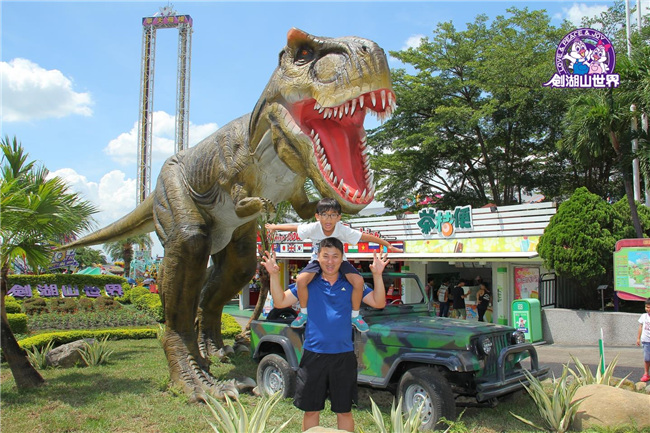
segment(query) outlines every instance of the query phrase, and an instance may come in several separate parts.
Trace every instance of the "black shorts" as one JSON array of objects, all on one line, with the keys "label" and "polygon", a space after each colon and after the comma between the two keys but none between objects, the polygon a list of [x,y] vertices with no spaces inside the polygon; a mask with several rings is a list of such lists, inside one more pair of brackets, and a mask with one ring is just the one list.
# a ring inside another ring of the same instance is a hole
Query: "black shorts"
[{"label": "black shorts", "polygon": [[[317,274],[321,272],[321,268],[318,260],[313,260],[298,273],[312,273]],[[345,260],[341,263],[340,272],[343,276],[350,273],[354,273],[359,274],[359,272],[349,261]]]},{"label": "black shorts", "polygon": [[334,354],[324,354],[304,350],[297,376],[294,404],[298,409],[307,412],[318,412],[324,409],[325,401],[328,396],[331,402],[331,410],[335,413],[346,413],[351,412],[353,402],[357,401],[357,362],[354,352],[349,352]]}]

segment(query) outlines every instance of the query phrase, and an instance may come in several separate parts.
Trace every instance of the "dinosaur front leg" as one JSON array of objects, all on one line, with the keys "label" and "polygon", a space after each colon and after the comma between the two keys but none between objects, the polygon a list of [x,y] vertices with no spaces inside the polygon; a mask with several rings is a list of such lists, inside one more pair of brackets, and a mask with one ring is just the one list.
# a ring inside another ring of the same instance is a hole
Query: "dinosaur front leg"
[{"label": "dinosaur front leg", "polygon": [[210,250],[211,242],[207,223],[183,188],[178,171],[173,171],[171,176],[163,177],[155,191],[156,199],[154,207],[154,215],[157,232],[164,246],[163,272],[161,276],[160,291],[165,315],[166,329],[163,339],[163,347],[167,358],[172,385],[180,388],[189,396],[191,401],[201,401],[208,393],[220,398],[225,393],[235,397],[238,395],[233,384],[219,384],[209,372],[208,362],[200,355],[195,328],[195,321],[200,294]]},{"label": "dinosaur front leg", "polygon": [[203,287],[198,312],[199,348],[202,356],[206,358],[216,353],[223,345],[221,330],[221,318],[224,305],[249,282],[254,275],[257,263],[256,256],[256,234],[257,225],[256,221],[252,221],[235,230],[231,241],[225,249],[212,256],[213,263]]},{"label": "dinosaur front leg", "polygon": [[231,189],[230,195],[235,205],[235,213],[240,218],[247,218],[258,215],[263,212],[273,212],[275,208],[272,202],[262,197],[249,197],[247,192],[241,184],[235,184]]}]

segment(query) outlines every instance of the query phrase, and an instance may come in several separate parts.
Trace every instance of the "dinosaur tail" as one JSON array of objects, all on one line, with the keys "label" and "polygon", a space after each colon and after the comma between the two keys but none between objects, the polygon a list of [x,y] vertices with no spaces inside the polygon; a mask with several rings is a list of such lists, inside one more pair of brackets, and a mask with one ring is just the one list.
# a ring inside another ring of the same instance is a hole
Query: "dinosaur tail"
[{"label": "dinosaur tail", "polygon": [[59,250],[96,245],[114,241],[131,236],[147,233],[154,231],[153,210],[153,195],[149,195],[146,199],[131,212],[117,221],[99,230],[70,243],[60,247]]}]

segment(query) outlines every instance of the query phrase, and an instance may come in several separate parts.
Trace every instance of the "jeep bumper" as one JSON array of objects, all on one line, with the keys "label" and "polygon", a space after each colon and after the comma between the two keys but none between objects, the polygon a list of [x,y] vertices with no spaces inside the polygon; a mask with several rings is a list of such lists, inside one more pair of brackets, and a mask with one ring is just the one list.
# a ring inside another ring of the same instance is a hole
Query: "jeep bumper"
[{"label": "jeep bumper", "polygon": [[549,367],[539,367],[538,355],[533,345],[528,343],[511,346],[502,349],[498,357],[496,375],[485,378],[477,382],[476,391],[477,391],[476,398],[478,402],[482,402],[497,397],[508,394],[523,388],[523,384],[530,383],[520,368],[506,374],[505,369],[506,358],[510,355],[527,351],[531,361],[531,368],[529,372],[534,378],[543,379],[548,373]]}]

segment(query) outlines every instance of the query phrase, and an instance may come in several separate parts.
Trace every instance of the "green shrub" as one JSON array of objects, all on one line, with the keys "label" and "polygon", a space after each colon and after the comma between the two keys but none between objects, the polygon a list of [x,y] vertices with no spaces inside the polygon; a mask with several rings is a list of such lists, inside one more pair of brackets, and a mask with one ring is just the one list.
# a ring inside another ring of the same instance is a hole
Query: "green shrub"
[{"label": "green shrub", "polygon": [[227,314],[222,314],[222,320],[221,329],[223,338],[233,338],[242,332],[242,329],[238,322],[231,315]]},{"label": "green shrub", "polygon": [[129,300],[132,304],[136,305],[136,304],[138,300],[141,296],[150,295],[151,295],[151,292],[147,288],[140,286],[136,286],[130,290],[129,296]]},{"label": "green shrub", "polygon": [[152,328],[132,328],[93,330],[81,330],[53,332],[40,334],[18,341],[19,346],[26,350],[32,350],[36,347],[41,348],[53,341],[55,346],[86,338],[103,338],[107,336],[113,340],[134,339],[157,338],[157,329]]},{"label": "green shrub", "polygon": [[74,298],[49,298],[47,301],[49,312],[67,313],[72,313],[76,311],[78,307],[77,302]]},{"label": "green shrub", "polygon": [[120,303],[113,299],[109,297],[102,296],[95,299],[94,303],[94,309],[98,311],[110,311],[123,307]]},{"label": "green shrub", "polygon": [[8,313],[7,316],[10,328],[14,334],[28,334],[27,318],[26,314],[19,313],[15,314],[11,313]]},{"label": "green shrub", "polygon": [[152,316],[156,318],[157,321],[162,322],[164,321],[164,313],[161,300],[158,294],[147,293],[143,295],[136,297],[133,303],[138,309],[146,312]]},{"label": "green shrub", "polygon": [[109,349],[107,343],[110,336],[106,336],[101,340],[90,344],[84,340],[84,347],[78,351],[87,366],[93,366],[102,365],[108,362],[109,359],[113,352],[113,350]]},{"label": "green shrub", "polygon": [[114,299],[123,304],[126,304],[131,303],[130,297],[130,293],[132,289],[132,287],[129,283],[125,282],[126,283],[122,283],[122,286],[123,296],[119,297],[115,297]]},{"label": "green shrub", "polygon": [[34,298],[24,299],[23,306],[26,314],[30,315],[43,313],[48,311],[46,302],[44,298],[36,297],[32,297]]},{"label": "green shrub", "polygon": [[22,312],[21,304],[14,299],[10,297],[5,297],[5,305],[6,313],[11,314],[23,313]]},{"label": "green shrub", "polygon": [[42,348],[35,347],[31,350],[27,349],[26,351],[28,359],[34,368],[39,369],[45,369],[47,366],[47,360],[46,356],[49,351],[52,350],[54,342],[50,341],[47,345]]},{"label": "green shrub", "polygon": [[81,297],[80,299],[79,297],[78,304],[79,310],[86,311],[86,312],[93,311],[93,309],[94,303],[92,298],[85,297]]}]

